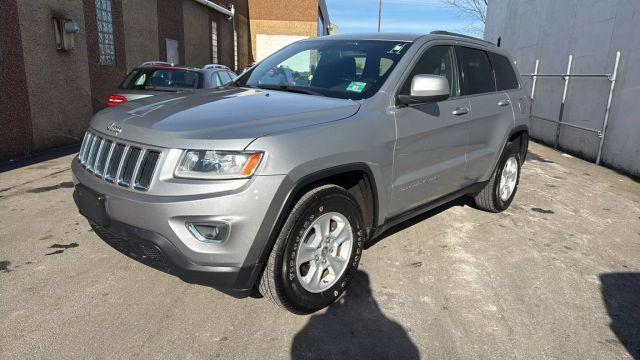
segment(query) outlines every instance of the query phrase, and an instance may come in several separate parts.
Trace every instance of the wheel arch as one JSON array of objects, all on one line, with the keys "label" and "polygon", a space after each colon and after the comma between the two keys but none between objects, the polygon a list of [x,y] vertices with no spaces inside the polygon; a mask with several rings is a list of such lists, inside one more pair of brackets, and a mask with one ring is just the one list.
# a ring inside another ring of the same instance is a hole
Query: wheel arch
[{"label": "wheel arch", "polygon": [[257,237],[247,257],[247,261],[254,264],[252,273],[247,275],[245,286],[254,286],[258,281],[288,214],[300,197],[311,189],[321,185],[334,184],[344,187],[353,195],[361,207],[363,214],[363,219],[367,228],[367,235],[371,235],[378,224],[379,201],[377,194],[376,180],[369,165],[365,163],[360,162],[340,165],[310,173],[296,181],[285,181],[278,190],[278,192],[285,191],[284,201],[276,200],[277,204],[272,204],[275,208],[271,210],[275,216],[264,219]]},{"label": "wheel arch", "polygon": [[518,141],[520,150],[520,155],[523,163],[525,161],[527,154],[529,138],[529,130],[527,125],[521,125],[514,127],[511,131],[507,142],[513,142]]},{"label": "wheel arch", "polygon": [[[309,174],[296,181],[287,197],[285,201],[285,205],[279,213],[278,218],[282,224],[288,212],[299,198],[311,189],[324,184],[334,184],[342,187],[349,191],[355,197],[362,209],[365,223],[368,228],[376,228],[379,208],[376,183],[373,172],[368,164],[360,162],[356,163],[345,164],[317,171]],[[273,231],[276,238],[278,229],[274,227]]]}]

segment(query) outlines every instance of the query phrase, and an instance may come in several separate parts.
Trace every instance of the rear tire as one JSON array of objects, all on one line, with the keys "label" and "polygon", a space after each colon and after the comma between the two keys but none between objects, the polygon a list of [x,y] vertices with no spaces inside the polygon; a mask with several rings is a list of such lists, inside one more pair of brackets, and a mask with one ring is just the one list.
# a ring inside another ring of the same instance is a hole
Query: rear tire
[{"label": "rear tire", "polygon": [[493,174],[490,180],[487,184],[474,198],[475,203],[478,208],[487,211],[496,213],[506,210],[510,205],[517,191],[517,187],[519,182],[521,166],[521,155],[517,146],[510,141],[506,146]]},{"label": "rear tire", "polygon": [[324,308],[337,300],[347,287],[358,266],[365,240],[364,227],[361,211],[355,198],[343,188],[335,185],[324,185],[311,190],[300,198],[290,213],[280,232],[257,287],[262,295],[280,307],[296,314],[308,314]]}]

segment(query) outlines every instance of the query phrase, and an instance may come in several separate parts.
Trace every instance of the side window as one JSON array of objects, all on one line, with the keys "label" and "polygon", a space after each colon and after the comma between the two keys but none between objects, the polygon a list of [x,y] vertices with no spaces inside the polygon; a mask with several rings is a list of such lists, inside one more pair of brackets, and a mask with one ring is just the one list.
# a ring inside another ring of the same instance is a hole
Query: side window
[{"label": "side window", "polygon": [[496,81],[497,90],[500,91],[504,90],[517,89],[519,86],[517,78],[512,65],[508,59],[504,56],[493,53],[489,53],[490,58],[492,63],[495,75]]},{"label": "side window", "polygon": [[227,83],[228,81],[225,71],[218,71],[216,73],[220,80],[220,84],[223,85]]},{"label": "side window", "polygon": [[218,87],[222,85],[221,79],[220,78],[217,73],[218,72],[215,72],[211,74],[211,81],[212,87]]},{"label": "side window", "polygon": [[138,78],[135,82],[135,86],[138,87],[143,87],[146,81],[146,75],[144,72],[142,75],[138,77]]},{"label": "side window", "polygon": [[496,90],[492,67],[487,53],[483,50],[465,47],[458,47],[464,87],[463,92],[464,95],[470,95],[482,93],[493,92]]},{"label": "side window", "polygon": [[459,85],[453,47],[445,45],[439,45],[428,49],[420,58],[405,81],[401,89],[400,94],[409,95],[411,87],[411,82],[414,76],[422,74],[435,75],[441,75],[446,77],[449,83],[451,97],[460,95]]}]

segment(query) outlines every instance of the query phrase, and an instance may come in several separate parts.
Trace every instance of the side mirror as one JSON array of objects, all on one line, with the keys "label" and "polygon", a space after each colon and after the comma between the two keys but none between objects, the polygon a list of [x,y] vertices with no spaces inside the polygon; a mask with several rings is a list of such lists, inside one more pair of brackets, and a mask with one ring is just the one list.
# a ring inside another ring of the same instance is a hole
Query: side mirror
[{"label": "side mirror", "polygon": [[418,74],[413,77],[411,85],[410,95],[398,95],[398,99],[399,103],[407,105],[412,103],[425,102],[434,102],[446,100],[450,95],[449,84],[446,77],[439,75]]}]

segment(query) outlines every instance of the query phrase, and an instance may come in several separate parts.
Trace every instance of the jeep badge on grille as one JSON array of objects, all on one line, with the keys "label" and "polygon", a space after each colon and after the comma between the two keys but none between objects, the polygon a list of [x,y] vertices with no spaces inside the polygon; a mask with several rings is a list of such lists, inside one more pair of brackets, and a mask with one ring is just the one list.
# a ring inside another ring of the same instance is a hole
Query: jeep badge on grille
[{"label": "jeep badge on grille", "polygon": [[115,135],[118,135],[122,130],[122,128],[114,122],[106,128],[106,130]]}]

